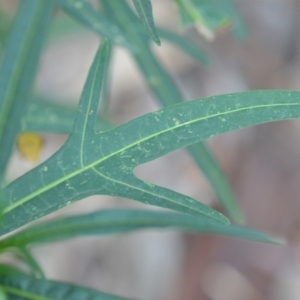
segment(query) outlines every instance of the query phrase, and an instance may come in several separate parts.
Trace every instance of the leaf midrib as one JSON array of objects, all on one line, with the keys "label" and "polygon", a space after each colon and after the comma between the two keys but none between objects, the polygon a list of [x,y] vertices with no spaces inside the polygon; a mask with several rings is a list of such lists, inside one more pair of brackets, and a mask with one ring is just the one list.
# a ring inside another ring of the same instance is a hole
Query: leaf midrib
[{"label": "leaf midrib", "polygon": [[[9,212],[15,208],[27,202],[33,198],[66,181],[73,177],[74,177],[81,173],[94,167],[116,155],[133,147],[139,144],[170,131],[180,128],[184,126],[213,118],[231,114],[247,110],[252,110],[262,108],[272,107],[289,106],[300,106],[300,103],[279,103],[277,104],[270,104],[250,106],[236,109],[215,114],[208,116],[195,119],[191,121],[185,122],[163,130],[155,134],[150,135],[126,146],[113,153],[106,156],[77,170],[68,174],[68,175],[64,177],[54,181],[29,195],[24,197],[13,203],[9,205],[3,209],[3,215]],[[117,128],[111,130],[117,130]]]},{"label": "leaf midrib", "polygon": [[140,11],[142,14],[144,18],[145,21],[146,19],[146,23],[149,30],[150,28],[147,16],[145,12],[142,8],[141,1],[139,0],[137,0],[137,4],[139,5]]},{"label": "leaf midrib", "polygon": [[[92,82],[90,90],[91,90],[91,92],[89,96],[88,105],[84,121],[83,134],[81,139],[80,152],[80,162],[82,166],[83,164],[83,150],[84,146],[85,136],[86,131],[90,113],[91,108],[92,104],[92,100],[94,96],[94,92],[93,94],[95,84],[98,79],[98,76],[93,76]],[[102,59],[102,55],[98,60],[97,65],[96,65],[94,70],[96,70],[95,72],[97,75],[97,70],[101,69],[99,67],[101,63],[103,63]]]}]

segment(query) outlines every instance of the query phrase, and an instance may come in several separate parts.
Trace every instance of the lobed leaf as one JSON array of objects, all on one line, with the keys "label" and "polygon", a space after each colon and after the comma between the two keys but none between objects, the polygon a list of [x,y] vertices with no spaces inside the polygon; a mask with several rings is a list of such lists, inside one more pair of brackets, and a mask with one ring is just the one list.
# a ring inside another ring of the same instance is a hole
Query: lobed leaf
[{"label": "lobed leaf", "polygon": [[56,0],[59,5],[68,13],[70,14],[83,24],[88,26],[88,27],[102,36],[110,40],[114,43],[118,45],[127,47],[132,49],[132,46],[125,36],[120,28],[116,24],[112,23],[102,14],[97,12],[87,0]]},{"label": "lobed leaf", "polygon": [[[76,110],[70,107],[59,105],[52,101],[41,99],[31,101],[27,112],[22,121],[22,131],[31,132],[55,133],[68,134],[72,131],[76,114]],[[96,131],[105,131],[114,127],[102,118],[98,116],[95,125]]]},{"label": "lobed leaf", "polygon": [[72,300],[76,299],[85,300],[127,300],[124,298],[100,292],[95,290],[66,283],[53,281],[48,280],[38,279],[28,276],[19,274],[0,274],[0,287],[9,297],[9,299],[51,300]]},{"label": "lobed leaf", "polygon": [[169,208],[195,216],[212,217],[217,220],[227,222],[224,218],[192,199],[168,190],[140,180],[133,176],[133,169],[137,166],[157,158],[170,152],[222,133],[266,122],[296,118],[300,118],[300,92],[284,91],[255,91],[217,96],[201,100],[197,100],[175,105],[133,120],[115,129],[99,134],[92,133],[92,126],[89,122],[90,113],[86,124],[84,120],[86,110],[93,111],[95,104],[81,102],[77,123],[84,125],[85,131],[76,126],[76,130],[61,150],[50,159],[4,189],[7,205],[4,210],[5,217],[1,231],[5,233],[34,219],[59,208],[64,205],[92,194],[102,194],[126,197],[149,204]]},{"label": "lobed leaf", "polygon": [[[4,190],[5,201],[6,205],[4,209],[4,221],[0,230],[2,234],[21,226],[35,219],[60,208],[75,201],[95,194],[125,197],[148,204],[155,205],[206,218],[210,218],[228,224],[228,220],[221,214],[193,199],[164,188],[140,180],[134,176],[133,169],[140,164],[156,158],[182,146],[174,137],[172,128],[166,131],[167,135],[158,139],[161,129],[167,125],[166,120],[161,123],[159,114],[149,124],[146,116],[144,121],[133,122],[110,131],[99,133],[94,131],[98,102],[103,80],[109,48],[109,44],[105,41],[99,49],[91,68],[82,93],[72,133],[67,141],[59,151],[45,162],[10,184]],[[169,140],[171,148],[165,148],[164,143],[165,139]]]},{"label": "lobed leaf", "polygon": [[161,44],[154,22],[153,18],[151,1],[149,0],[133,0],[134,5],[139,16],[150,36],[157,45]]},{"label": "lobed leaf", "polygon": [[[162,106],[167,106],[182,102],[182,97],[176,86],[168,74],[153,54],[148,44],[148,40],[140,30],[136,30],[139,21],[124,1],[112,0],[102,0],[101,3],[106,15],[115,23],[117,22],[119,26],[126,29],[126,33],[128,37],[139,51],[131,52],[133,57],[141,71],[149,87]],[[237,222],[242,222],[243,218],[226,178],[222,170],[219,166],[210,152],[206,147],[204,143],[199,143],[188,147],[188,150],[195,162],[204,173],[217,195],[219,200],[228,211],[231,217]]]},{"label": "lobed leaf", "polygon": [[210,234],[225,235],[234,237],[262,242],[278,244],[283,243],[279,240],[258,231],[243,227],[229,225],[229,226],[220,225],[209,221],[181,214],[138,210],[102,210],[93,213],[68,217],[33,226],[15,234],[7,238],[0,242],[0,248],[2,251],[8,248],[15,247],[19,248],[68,239],[83,235],[104,235],[121,233],[143,229],[152,228],[176,228],[187,231],[204,234]]},{"label": "lobed leaf", "polygon": [[[97,135],[78,128],[62,149],[54,156],[4,189],[7,205],[4,210],[4,223],[2,227],[2,233],[7,232],[61,206],[92,194],[102,194],[126,197],[150,204],[169,208],[196,216],[212,216],[221,221],[225,220],[219,215],[213,215],[197,202],[187,197],[142,181],[132,175],[133,169],[140,164],[145,163],[175,150],[225,132],[271,121],[299,118],[300,114],[300,92],[284,91],[254,91],[213,97],[203,100],[197,100],[175,105],[133,120],[117,128]],[[92,128],[91,123],[83,124],[87,128]],[[82,114],[81,119],[85,116],[82,105],[81,108]]]},{"label": "lobed leaf", "polygon": [[0,146],[1,150],[0,161],[0,183],[4,172],[17,135],[20,130],[21,124],[21,119],[28,102],[28,97],[30,92],[37,68],[38,60],[42,47],[53,8],[53,1],[43,1],[34,0],[27,2],[21,2],[13,24],[7,41],[0,68]]}]

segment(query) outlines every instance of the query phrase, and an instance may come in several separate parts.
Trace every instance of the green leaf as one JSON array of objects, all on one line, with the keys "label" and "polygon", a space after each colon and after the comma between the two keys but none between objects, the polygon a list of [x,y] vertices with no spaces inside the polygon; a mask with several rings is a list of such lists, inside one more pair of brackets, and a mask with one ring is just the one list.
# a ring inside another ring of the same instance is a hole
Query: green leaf
[{"label": "green leaf", "polygon": [[45,215],[77,200],[96,194],[124,197],[145,203],[172,209],[178,211],[228,224],[226,217],[196,200],[167,189],[140,180],[134,176],[133,169],[140,164],[147,162],[186,145],[187,140],[178,139],[172,125],[175,119],[169,119],[169,112],[158,112],[133,121],[115,129],[100,133],[94,131],[98,102],[103,80],[109,45],[105,40],[98,51],[87,78],[80,101],[72,133],[67,141],[59,151],[49,159],[12,183],[4,189],[5,202],[4,215],[4,221],[0,230],[2,234],[17,228],[37,218]]},{"label": "green leaf", "polygon": [[11,16],[8,16],[5,12],[1,11],[0,12],[0,55],[1,53],[3,48],[6,40],[9,33],[9,31],[11,23]]},{"label": "green leaf", "polygon": [[[99,104],[99,108],[98,110],[102,113],[106,111],[107,111],[109,104],[109,99],[110,95],[109,90],[110,86],[109,66],[111,61],[112,53],[112,49],[110,46],[109,51],[107,57],[107,61],[106,63],[104,72],[106,75],[104,78],[103,84],[101,92]],[[105,122],[102,122],[101,126],[104,127],[105,126],[103,126]],[[97,118],[98,123],[102,120],[98,118],[98,120]],[[96,132],[97,130],[97,126],[100,126],[96,124]],[[112,126],[108,126],[111,128],[112,128]],[[100,129],[100,131],[102,130],[104,129]],[[107,125],[106,128],[108,129]]]},{"label": "green leaf", "polygon": [[[25,275],[25,273],[16,268],[9,265],[4,264],[0,264],[0,276],[4,276],[4,274],[10,276],[21,276]],[[1,286],[0,288],[1,291],[0,296],[0,300],[8,300],[8,296],[5,291]]]},{"label": "green leaf", "polygon": [[25,272],[8,265],[6,265],[0,264],[0,274],[23,274],[30,273],[30,275],[39,278],[45,279],[45,276],[42,270],[37,262],[28,250],[24,247],[13,247],[1,248],[1,245],[0,248],[0,253],[2,254],[6,252],[7,252],[13,257],[15,262],[19,262],[18,263],[19,268],[21,262],[26,269],[26,273]]},{"label": "green leaf", "polygon": [[0,288],[8,294],[9,299],[32,300],[72,300],[76,299],[85,300],[127,300],[124,298],[100,292],[95,290],[74,285],[66,283],[47,280],[37,279],[29,276],[21,275],[6,275],[0,274]]},{"label": "green leaf", "polygon": [[4,193],[2,189],[0,189],[0,224],[2,223],[3,219],[3,211],[5,204],[4,197]]},{"label": "green leaf", "polygon": [[213,30],[222,27],[229,22],[230,18],[222,8],[218,2],[209,0],[174,0],[177,7],[181,17],[182,26],[185,27],[189,25],[198,24],[204,25]]},{"label": "green leaf", "polygon": [[155,26],[153,18],[151,1],[149,0],[133,0],[134,5],[139,16],[150,36],[157,45],[160,45],[161,43]]},{"label": "green leaf", "polygon": [[189,147],[188,146],[188,150],[194,160],[201,169],[212,186],[216,194],[217,198],[220,203],[226,210],[234,221],[240,224],[244,224],[245,219],[242,213],[239,208],[232,191],[226,179],[226,176],[220,167],[218,167],[218,163],[210,152],[205,146],[204,144],[197,144]]},{"label": "green leaf", "polygon": [[175,5],[177,9],[180,19],[180,25],[184,28],[190,26],[195,24],[193,23],[199,22],[203,23],[203,20],[197,11],[193,6],[190,0],[185,1],[181,0],[174,0]]},{"label": "green leaf", "polygon": [[[28,250],[24,247],[18,247],[14,253],[17,259],[18,259],[25,263],[28,267],[31,272],[32,276],[39,278],[45,279],[45,276],[42,270],[37,262]],[[1,247],[0,248],[2,251]]]},{"label": "green leaf", "polygon": [[17,135],[21,127],[21,118],[27,105],[32,85],[34,79],[43,42],[44,42],[46,32],[53,8],[53,1],[43,1],[33,0],[31,1],[21,1],[14,23],[12,26],[11,33],[7,41],[0,70],[0,147],[1,151],[0,160],[0,181],[3,181],[3,175]]},{"label": "green leaf", "polygon": [[[141,51],[131,52],[133,57],[141,71],[149,87],[162,106],[167,106],[182,102],[182,97],[176,86],[168,74],[153,54],[144,35],[140,30],[136,30],[138,21],[136,17],[124,1],[113,0],[107,1],[102,0],[101,2],[106,14],[115,22],[118,22],[119,26],[125,29],[129,39],[135,44],[135,48]],[[188,150],[195,162],[202,170],[219,198],[220,201],[228,211],[233,220],[237,222],[242,222],[243,218],[242,214],[239,209],[234,196],[224,175],[223,172],[211,154],[203,143],[188,147]]]},{"label": "green leaf", "polygon": [[241,93],[216,96],[202,100],[197,100],[175,105],[133,120],[115,129],[97,135],[92,132],[92,126],[89,122],[91,115],[87,114],[87,123],[84,122],[86,110],[94,110],[94,104],[82,102],[79,108],[77,123],[85,127],[85,131],[77,125],[73,134],[63,148],[55,155],[47,161],[14,182],[4,189],[6,202],[4,222],[1,231],[5,233],[34,219],[55,210],[64,205],[93,194],[102,194],[126,197],[150,204],[173,209],[196,216],[212,216],[221,221],[225,221],[221,215],[214,214],[203,205],[187,197],[140,180],[133,176],[132,172],[135,167],[178,149],[217,135],[230,131],[266,122],[300,118],[300,92],[286,91],[254,91]]},{"label": "green leaf", "polygon": [[225,235],[244,239],[277,244],[282,242],[263,233],[251,229],[231,225],[227,226],[221,225],[205,220],[180,214],[137,210],[104,210],[93,213],[68,217],[33,226],[5,239],[0,242],[0,249],[15,247],[23,247],[30,246],[73,238],[82,235],[104,235],[121,233],[149,228],[165,228],[174,227],[182,230],[205,234],[210,234]]},{"label": "green leaf", "polygon": [[[55,133],[68,134],[72,131],[73,126],[76,113],[76,109],[70,107],[64,106],[57,104],[53,101],[41,99],[38,99],[33,101],[29,104],[29,108],[27,112],[22,121],[22,131],[31,132]],[[96,131],[105,131],[110,129],[114,127],[102,118],[98,116],[95,125]]]},{"label": "green leaf", "polygon": [[109,39],[112,42],[118,45],[127,47],[132,49],[132,45],[127,39],[120,28],[113,23],[112,23],[104,16],[96,11],[87,0],[56,0],[59,5],[68,13],[75,17],[79,21],[97,33],[104,37]]},{"label": "green leaf", "polygon": [[0,300],[8,300],[7,296],[5,292],[1,287],[0,289]]},{"label": "green leaf", "polygon": [[13,275],[24,275],[27,274],[17,268],[6,264],[1,263],[0,266],[0,274]]},{"label": "green leaf", "polygon": [[164,39],[173,44],[195,59],[201,63],[207,66],[210,65],[211,62],[207,54],[199,48],[199,46],[194,43],[190,40],[170,31],[162,29],[159,28],[158,31],[162,39]]},{"label": "green leaf", "polygon": [[74,18],[72,16],[62,13],[60,14],[55,16],[52,21],[49,30],[49,38],[50,42],[60,39],[66,38],[66,36],[74,35],[80,33],[84,31],[87,31],[87,29],[83,24],[79,22]]}]

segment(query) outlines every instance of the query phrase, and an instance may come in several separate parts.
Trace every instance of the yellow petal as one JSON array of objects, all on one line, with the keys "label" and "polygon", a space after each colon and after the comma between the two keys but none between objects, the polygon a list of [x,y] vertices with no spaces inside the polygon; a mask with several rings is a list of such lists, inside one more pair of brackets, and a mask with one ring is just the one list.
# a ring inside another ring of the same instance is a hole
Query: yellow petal
[{"label": "yellow petal", "polygon": [[39,160],[40,156],[42,150],[44,145],[44,141],[42,137],[39,135],[35,133],[23,133],[18,136],[17,141],[17,146],[20,153],[24,158],[33,163],[35,163]]}]

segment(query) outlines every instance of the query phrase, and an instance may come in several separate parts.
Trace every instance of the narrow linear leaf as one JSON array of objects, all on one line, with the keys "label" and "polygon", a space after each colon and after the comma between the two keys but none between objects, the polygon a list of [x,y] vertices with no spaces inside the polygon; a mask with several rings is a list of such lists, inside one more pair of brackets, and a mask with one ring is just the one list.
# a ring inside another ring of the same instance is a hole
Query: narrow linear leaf
[{"label": "narrow linear leaf", "polygon": [[0,300],[8,300],[7,295],[3,289],[1,287],[0,289]]},{"label": "narrow linear leaf", "polygon": [[229,223],[226,217],[205,205],[193,199],[170,190],[142,181],[134,176],[133,171],[135,167],[175,150],[193,143],[193,141],[177,138],[177,116],[168,120],[173,111],[158,112],[133,121],[115,129],[100,133],[96,133],[94,128],[97,112],[97,106],[103,80],[109,45],[105,40],[98,51],[87,78],[80,101],[72,133],[62,148],[48,160],[4,188],[4,193],[6,205],[4,209],[4,221],[0,230],[2,234],[12,230],[75,201],[96,194],[124,197],[145,203],[175,210],[184,213],[210,219],[227,224]]},{"label": "narrow linear leaf", "polygon": [[197,144],[189,147],[188,150],[194,160],[201,169],[211,184],[217,184],[213,186],[216,195],[218,200],[223,207],[229,214],[232,219],[239,224],[245,224],[245,219],[236,201],[232,191],[226,179],[226,176],[221,168],[217,167],[218,163],[215,158],[208,149],[200,144]]},{"label": "narrow linear leaf", "polygon": [[58,241],[83,235],[104,235],[121,233],[149,228],[165,228],[174,227],[182,230],[205,234],[210,234],[225,235],[250,240],[262,242],[278,244],[282,243],[279,239],[271,237],[261,232],[247,228],[230,225],[228,226],[221,225],[205,220],[180,214],[148,211],[144,210],[103,210],[93,213],[68,217],[45,223],[36,225],[7,238],[0,242],[1,249],[16,247],[17,248]]},{"label": "narrow linear leaf", "polygon": [[[22,121],[22,132],[35,132],[52,133],[69,134],[72,130],[76,113],[76,109],[61,105],[57,104],[53,101],[38,99],[30,102],[28,110]],[[96,120],[95,128],[97,132],[105,131],[110,129],[114,127],[102,118],[98,116]]]},{"label": "narrow linear leaf", "polygon": [[88,1],[84,0],[56,0],[59,5],[68,13],[75,17],[79,21],[87,26],[91,29],[99,34],[103,37],[108,38],[112,42],[121,46],[127,47],[133,50],[132,46],[125,36],[120,28],[113,23],[112,23],[104,16],[96,11]]},{"label": "narrow linear leaf", "polygon": [[8,14],[0,10],[0,56],[2,51],[8,35],[11,23],[11,16],[6,15]]},{"label": "narrow linear leaf", "polygon": [[190,9],[191,5],[192,4],[188,1],[186,4],[184,1],[180,0],[174,0],[175,8],[176,6],[179,16],[180,20],[180,24],[182,28],[193,25],[195,21],[199,18],[198,14],[192,9]]},{"label": "narrow linear leaf", "polygon": [[18,263],[19,268],[21,262],[26,269],[26,270],[23,269],[22,271],[18,268],[11,266],[10,265],[1,263],[0,266],[0,274],[9,274],[7,275],[13,274],[11,275],[19,274],[24,275],[30,273],[30,276],[34,276],[33,277],[45,279],[44,273],[43,272],[34,258],[28,250],[24,247],[17,247],[1,248],[1,246],[0,245],[0,250],[1,256],[3,253],[7,253],[13,257],[14,261]]},{"label": "narrow linear leaf", "polygon": [[10,299],[47,300],[72,300],[76,299],[85,300],[127,300],[124,298],[100,292],[95,290],[66,283],[47,280],[39,279],[24,275],[6,275],[0,274],[0,288],[5,292],[6,292]]},{"label": "narrow linear leaf", "polygon": [[211,62],[208,56],[204,51],[199,48],[199,46],[194,43],[190,40],[177,34],[170,31],[159,28],[158,31],[161,38],[164,39],[173,44],[198,61],[203,64],[207,66],[211,64]]},{"label": "narrow linear leaf", "polygon": [[[110,91],[109,87],[110,83],[110,74],[109,70],[112,54],[112,49],[110,46],[109,51],[107,57],[107,61],[105,67],[105,71],[103,72],[107,75],[104,78],[103,84],[100,97],[99,104],[99,108],[98,110],[102,113],[106,111],[107,111],[109,104]],[[98,117],[97,121],[99,124],[100,119]],[[99,125],[96,124],[96,130]],[[112,128],[112,126],[109,127]],[[103,130],[98,130],[101,131]]]},{"label": "narrow linear leaf", "polygon": [[77,21],[77,19],[72,17],[72,15],[68,15],[63,13],[64,14],[55,15],[55,16],[52,21],[49,30],[49,38],[50,42],[60,40],[58,39],[63,39],[67,36],[74,35],[82,32],[87,30],[86,26],[82,24],[83,23]]},{"label": "narrow linear leaf", "polygon": [[0,161],[0,181],[1,181],[11,152],[15,141],[16,136],[20,130],[21,124],[21,119],[28,102],[28,97],[30,92],[37,68],[38,60],[42,47],[53,8],[53,1],[43,1],[33,0],[31,1],[21,1],[10,35],[7,41],[0,70],[0,146],[1,150]]},{"label": "narrow linear leaf", "polygon": [[3,216],[3,210],[5,203],[4,198],[4,194],[3,189],[0,189],[0,224],[1,224]]},{"label": "narrow linear leaf", "polygon": [[4,215],[3,210],[5,205],[4,194],[3,190],[1,188],[0,191],[0,224],[2,224]]},{"label": "narrow linear leaf", "polygon": [[45,279],[45,276],[42,270],[37,262],[28,250],[24,247],[18,247],[17,252],[14,253],[16,257],[16,258],[25,263],[28,267],[30,271],[32,276],[43,279]]},{"label": "narrow linear leaf", "polygon": [[151,2],[150,0],[133,0],[134,5],[139,16],[150,36],[157,45],[161,44],[154,22],[152,11],[152,7]]},{"label": "narrow linear leaf", "polygon": [[[126,33],[128,37],[139,51],[131,52],[133,57],[141,71],[150,89],[162,106],[167,106],[182,102],[182,97],[176,86],[168,74],[162,66],[157,60],[150,49],[144,34],[136,28],[138,20],[125,2],[116,0],[102,0],[101,2],[105,12],[114,22],[118,22],[119,26],[126,29]],[[231,218],[237,222],[241,222],[243,218],[241,211],[240,211],[234,196],[221,168],[215,160],[210,152],[206,147],[204,143],[200,143],[188,147],[188,151],[196,163],[204,173],[219,198],[220,204],[224,204]]]}]

